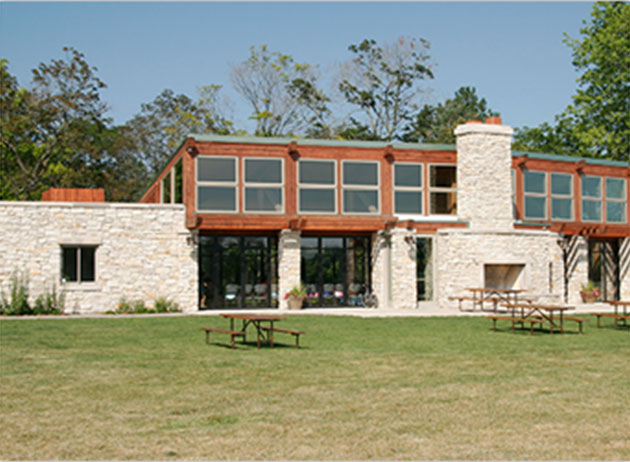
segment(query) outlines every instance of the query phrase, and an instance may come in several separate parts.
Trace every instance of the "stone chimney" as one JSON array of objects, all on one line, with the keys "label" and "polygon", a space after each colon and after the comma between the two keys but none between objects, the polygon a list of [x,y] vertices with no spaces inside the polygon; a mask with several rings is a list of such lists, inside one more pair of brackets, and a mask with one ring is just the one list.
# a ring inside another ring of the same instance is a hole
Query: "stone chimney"
[{"label": "stone chimney", "polygon": [[512,163],[511,150],[512,127],[501,125],[501,119],[497,117],[490,117],[483,123],[474,120],[455,128],[457,155],[458,217],[469,221],[471,230],[506,231],[512,230],[514,221],[513,216],[511,168]]}]

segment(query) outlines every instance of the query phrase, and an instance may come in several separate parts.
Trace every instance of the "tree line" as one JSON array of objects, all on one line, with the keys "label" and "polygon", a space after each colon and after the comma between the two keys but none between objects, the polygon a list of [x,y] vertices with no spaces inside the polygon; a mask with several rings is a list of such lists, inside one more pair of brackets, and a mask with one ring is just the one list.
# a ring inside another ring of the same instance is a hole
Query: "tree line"
[{"label": "tree line", "polygon": [[[100,94],[106,86],[81,52],[67,46],[64,58],[41,64],[35,69],[29,89],[21,86],[9,70],[9,62],[0,59],[0,200],[37,200],[48,187],[103,187],[110,201],[135,200],[187,134],[247,134],[246,130],[236,126],[229,113],[230,107],[219,84],[202,86],[194,97],[164,89],[153,101],[141,105],[140,111],[128,122],[115,126],[107,116],[108,106]],[[331,90],[325,91],[317,67],[298,62],[290,55],[271,50],[265,45],[250,48],[248,58],[231,68],[230,83],[249,108],[255,136],[290,136],[328,139],[402,141],[433,143],[454,143],[454,126],[467,120],[498,116],[472,87],[461,87],[450,99],[435,105],[426,104],[427,82],[434,78],[428,42],[422,39],[401,38],[394,42],[380,44],[370,38],[349,46],[350,59],[338,67],[332,78]],[[630,67],[628,27],[629,4],[621,3],[594,4],[591,20],[581,31],[581,41],[566,37],[565,41],[573,50],[574,66],[583,72],[578,81],[581,87],[567,110],[556,118],[556,125],[517,129],[514,141],[517,149],[628,160],[629,71]]]}]

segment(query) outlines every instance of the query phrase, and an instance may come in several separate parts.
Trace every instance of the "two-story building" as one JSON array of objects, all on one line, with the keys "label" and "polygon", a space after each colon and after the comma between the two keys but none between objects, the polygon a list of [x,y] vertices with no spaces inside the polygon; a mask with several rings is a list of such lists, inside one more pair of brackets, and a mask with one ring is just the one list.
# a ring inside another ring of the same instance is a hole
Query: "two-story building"
[{"label": "two-story building", "polygon": [[[179,302],[185,310],[267,307],[287,308],[284,295],[296,285],[304,284],[308,294],[305,307],[362,306],[367,293],[375,294],[380,308],[421,308],[425,302],[449,307],[449,296],[461,294],[467,287],[488,286],[525,289],[532,296],[554,302],[580,303],[580,286],[591,280],[601,287],[603,300],[630,299],[630,164],[622,162],[511,151],[512,130],[495,117],[483,123],[469,123],[456,128],[457,144],[452,145],[190,135],[136,204],[88,204],[53,202],[36,204],[1,202],[0,207],[30,217],[45,212],[56,230],[39,229],[49,237],[32,236],[46,254],[30,267],[43,284],[44,274],[61,281],[67,259],[81,262],[79,254],[88,253],[91,281],[66,280],[64,285],[79,312],[111,310],[121,296],[146,298],[166,296]],[[14,254],[10,261],[32,261],[33,248]]]}]

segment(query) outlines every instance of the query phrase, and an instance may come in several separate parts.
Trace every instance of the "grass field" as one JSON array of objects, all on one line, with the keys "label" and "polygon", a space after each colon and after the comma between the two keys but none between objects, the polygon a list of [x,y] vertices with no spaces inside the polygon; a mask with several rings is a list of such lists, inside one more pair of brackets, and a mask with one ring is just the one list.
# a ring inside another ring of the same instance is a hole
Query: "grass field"
[{"label": "grass field", "polygon": [[505,330],[493,333],[490,320],[482,318],[411,318],[365,319],[337,316],[291,316],[281,326],[307,330],[301,341],[305,349],[293,349],[293,337],[275,337],[287,346],[257,350],[254,343],[230,350],[228,336],[221,336],[222,345],[205,345],[202,326],[227,327],[227,320],[216,317],[0,320],[0,459],[379,459],[630,459],[630,332],[596,327],[594,318],[586,324],[586,334],[553,335]]}]

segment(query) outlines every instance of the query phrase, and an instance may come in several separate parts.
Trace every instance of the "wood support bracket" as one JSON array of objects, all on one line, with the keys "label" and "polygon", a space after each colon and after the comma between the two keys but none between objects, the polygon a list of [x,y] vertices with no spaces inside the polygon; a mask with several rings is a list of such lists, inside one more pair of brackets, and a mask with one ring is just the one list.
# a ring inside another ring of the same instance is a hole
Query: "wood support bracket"
[{"label": "wood support bracket", "polygon": [[297,161],[299,159],[300,155],[297,148],[297,142],[293,141],[289,143],[288,148],[288,153],[290,157],[291,157],[293,161]]},{"label": "wood support bracket", "polygon": [[395,159],[394,154],[394,149],[392,145],[388,145],[385,149],[384,156],[385,160],[390,164],[392,164],[393,163]]}]

